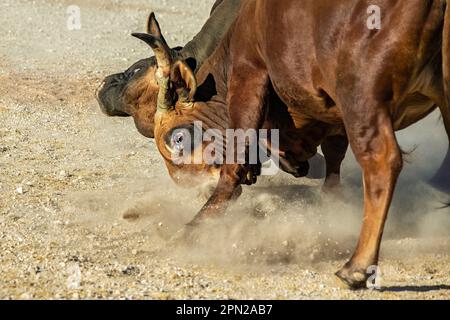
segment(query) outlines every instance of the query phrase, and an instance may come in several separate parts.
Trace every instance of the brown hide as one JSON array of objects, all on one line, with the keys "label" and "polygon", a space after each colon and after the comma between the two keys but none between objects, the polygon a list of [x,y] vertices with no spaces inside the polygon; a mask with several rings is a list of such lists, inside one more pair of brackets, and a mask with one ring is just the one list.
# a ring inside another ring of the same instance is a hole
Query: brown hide
[{"label": "brown hide", "polygon": [[[365,287],[368,276],[368,268],[378,264],[379,250],[385,223],[397,180],[403,166],[402,155],[394,133],[422,119],[439,106],[449,135],[450,120],[448,84],[450,11],[445,0],[332,0],[246,0],[227,38],[198,74],[215,72],[219,90],[219,103],[227,106],[231,129],[257,129],[265,126],[268,109],[267,97],[273,89],[288,110],[293,126],[288,136],[292,137],[291,147],[296,149],[299,160],[306,160],[320,143],[325,142],[327,150],[338,150],[336,143],[346,146],[346,139],[338,139],[344,132],[363,171],[364,191],[364,221],[356,251],[350,260],[337,274],[338,278],[350,288]],[[190,226],[194,226],[204,219],[223,214],[240,184],[256,181],[248,176],[256,172],[249,165],[227,164],[221,167],[220,179],[215,192]],[[382,15],[380,29],[370,29],[367,23],[372,5],[377,5]],[[157,119],[156,128],[162,133],[167,122],[181,106],[176,105],[173,111]],[[190,101],[194,109],[208,108],[208,102]]]}]

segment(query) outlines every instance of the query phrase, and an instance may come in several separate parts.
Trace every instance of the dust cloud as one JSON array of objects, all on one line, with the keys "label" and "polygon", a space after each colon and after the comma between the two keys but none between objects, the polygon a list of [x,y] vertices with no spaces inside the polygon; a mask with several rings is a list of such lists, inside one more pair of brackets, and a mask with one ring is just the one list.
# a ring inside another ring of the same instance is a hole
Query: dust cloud
[{"label": "dust cloud", "polygon": [[[349,258],[354,249],[362,222],[363,196],[360,170],[350,150],[343,167],[343,189],[340,195],[325,195],[321,193],[321,182],[304,179],[295,179],[283,173],[273,177],[262,177],[256,186],[245,187],[242,197],[231,206],[225,217],[209,222],[195,230],[190,243],[171,243],[171,238],[191,220],[205,202],[205,198],[199,196],[200,190],[188,190],[179,188],[170,180],[154,145],[143,138],[139,143],[141,150],[150,154],[148,163],[143,162],[130,174],[129,167],[133,165],[132,159],[125,164],[128,174],[120,184],[109,190],[73,195],[71,202],[83,223],[93,226],[99,223],[119,224],[131,234],[137,232],[146,234],[148,251],[191,263],[217,264],[231,266],[271,266],[290,263],[308,264]],[[423,122],[398,134],[399,142],[403,150],[412,152],[405,156],[405,168],[399,181],[386,229],[385,239],[449,236],[450,232],[450,212],[441,208],[447,196],[431,188],[426,182],[436,172],[445,156],[448,144],[439,114],[433,114]],[[92,142],[98,150],[105,152],[114,144],[114,131],[112,127],[120,124],[97,119],[95,123],[97,134],[105,134],[105,140]],[[130,145],[113,146],[129,150]],[[152,170],[148,170],[147,166],[152,166]]]}]

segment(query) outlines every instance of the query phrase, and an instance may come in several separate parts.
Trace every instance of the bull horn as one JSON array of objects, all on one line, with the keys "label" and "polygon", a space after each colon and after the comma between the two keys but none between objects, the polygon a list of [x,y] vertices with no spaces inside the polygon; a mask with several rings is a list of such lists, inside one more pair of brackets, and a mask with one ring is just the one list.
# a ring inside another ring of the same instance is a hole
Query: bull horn
[{"label": "bull horn", "polygon": [[147,22],[147,33],[133,33],[132,35],[148,44],[152,49],[156,57],[158,68],[155,75],[159,85],[159,91],[157,104],[158,112],[163,113],[168,112],[171,105],[170,82],[170,76],[173,59],[172,58],[172,51],[168,45],[162,34],[161,29],[153,11],[149,16]]},{"label": "bull horn", "polygon": [[168,112],[171,105],[170,92],[170,73],[172,61],[170,50],[165,41],[165,40],[155,37],[154,35],[142,33],[133,33],[132,35],[148,44],[154,52],[157,61],[158,69],[155,75],[159,85],[159,91],[157,105],[158,112],[163,113]]},{"label": "bull horn", "polygon": [[149,16],[147,20],[147,33],[161,39],[163,39],[163,37],[160,26],[157,20],[156,19],[154,12],[152,12]]},{"label": "bull horn", "polygon": [[159,69],[161,69],[165,76],[170,76],[170,69],[172,60],[171,53],[170,49],[163,39],[158,38],[150,34],[142,33],[133,33],[132,36],[137,38],[141,40],[147,44],[151,47],[155,55]]}]

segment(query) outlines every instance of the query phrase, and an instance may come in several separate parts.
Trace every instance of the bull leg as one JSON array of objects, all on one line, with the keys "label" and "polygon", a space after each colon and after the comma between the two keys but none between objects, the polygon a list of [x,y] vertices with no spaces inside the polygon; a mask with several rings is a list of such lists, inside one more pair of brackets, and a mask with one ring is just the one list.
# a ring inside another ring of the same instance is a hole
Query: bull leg
[{"label": "bull leg", "polygon": [[321,146],[322,151],[324,155],[326,163],[326,178],[322,190],[327,193],[335,191],[336,189],[340,187],[340,179],[341,165],[345,157],[346,153],[348,149],[349,142],[346,136],[330,136],[325,139]]},{"label": "bull leg", "polygon": [[449,148],[447,152],[447,155],[443,163],[438,171],[435,175],[430,182],[432,186],[443,192],[450,194],[450,110],[445,106],[440,107],[445,127],[449,141]]},{"label": "bull leg", "polygon": [[349,140],[354,153],[363,170],[364,190],[364,220],[357,248],[352,258],[336,275],[342,282],[352,289],[365,288],[368,277],[368,268],[378,264],[380,246],[385,223],[397,180],[402,168],[402,155],[395,136],[391,119],[386,110],[377,103],[358,104],[361,108],[347,111],[347,116],[351,114],[351,118],[344,116],[344,120]]},{"label": "bull leg", "polygon": [[[231,124],[231,129],[241,129],[245,131],[252,129],[258,130],[262,127],[264,119],[264,99],[266,95],[269,81],[267,71],[256,68],[251,64],[245,63],[239,66],[235,65],[233,67],[229,85],[228,101]],[[226,210],[228,205],[239,188],[241,184],[252,184],[256,182],[256,178],[260,173],[260,167],[254,166],[229,163],[222,165],[219,183],[211,197],[195,218],[190,224],[192,226],[207,218],[221,216]],[[236,160],[239,151],[234,146],[235,156]],[[258,141],[251,141],[248,143],[258,143]]]}]

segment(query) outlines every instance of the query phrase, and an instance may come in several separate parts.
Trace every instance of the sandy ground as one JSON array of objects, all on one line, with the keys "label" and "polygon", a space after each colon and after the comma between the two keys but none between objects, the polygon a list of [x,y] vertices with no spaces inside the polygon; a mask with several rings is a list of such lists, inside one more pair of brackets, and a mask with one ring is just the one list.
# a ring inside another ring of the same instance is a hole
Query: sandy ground
[{"label": "sandy ground", "polygon": [[[381,263],[383,289],[353,292],[341,289],[336,285],[333,274],[348,259],[355,244],[361,221],[361,186],[358,169],[350,155],[344,167],[345,196],[339,199],[326,197],[320,193],[320,182],[293,179],[283,174],[264,179],[255,187],[245,189],[244,195],[224,219],[198,230],[199,243],[195,247],[169,248],[166,240],[203,205],[195,190],[177,189],[168,178],[153,142],[139,136],[130,119],[109,119],[101,114],[92,94],[104,75],[122,70],[151,53],[144,45],[129,36],[131,32],[143,30],[146,16],[152,10],[156,11],[170,43],[176,45],[185,43],[199,30],[211,7],[212,0],[113,0],[30,1],[4,0],[0,3],[0,199],[0,299],[83,299],[87,298],[168,299],[190,298],[253,299],[433,299],[450,297],[450,212],[436,209],[445,198],[421,181],[430,176],[444,156],[446,146],[442,126],[435,115],[418,126],[399,135],[405,150],[417,149],[410,156],[395,199],[384,242]],[[81,8],[82,30],[69,31],[66,26],[67,7],[74,4]],[[137,221],[124,221],[123,214],[131,211],[142,215]]]}]

